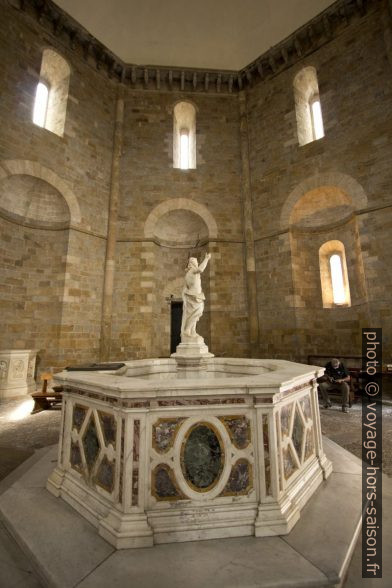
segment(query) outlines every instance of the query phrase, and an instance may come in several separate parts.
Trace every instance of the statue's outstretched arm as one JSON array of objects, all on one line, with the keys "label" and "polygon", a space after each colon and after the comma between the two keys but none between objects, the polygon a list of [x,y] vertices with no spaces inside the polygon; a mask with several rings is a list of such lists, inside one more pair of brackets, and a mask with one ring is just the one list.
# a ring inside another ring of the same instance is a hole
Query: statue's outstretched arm
[{"label": "statue's outstretched arm", "polygon": [[200,273],[204,271],[211,257],[211,254],[206,252],[204,260],[202,261],[198,267]]}]

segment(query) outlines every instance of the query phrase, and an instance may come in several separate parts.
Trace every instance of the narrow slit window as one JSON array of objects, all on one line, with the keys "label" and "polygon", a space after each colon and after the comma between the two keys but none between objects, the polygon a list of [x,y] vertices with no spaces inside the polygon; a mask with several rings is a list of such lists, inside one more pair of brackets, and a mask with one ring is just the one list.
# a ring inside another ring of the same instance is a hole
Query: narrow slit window
[{"label": "narrow slit window", "polygon": [[312,117],[313,127],[314,139],[317,140],[324,137],[324,131],[322,115],[320,100],[317,98],[312,101],[311,106]]},{"label": "narrow slit window", "polygon": [[346,297],[344,285],[344,281],[342,264],[340,256],[337,254],[335,254],[330,257],[330,266],[332,286],[333,296],[333,302],[336,304],[344,304],[346,301]]},{"label": "narrow slit window", "polygon": [[344,244],[338,240],[330,240],[322,245],[319,250],[319,259],[321,286],[322,302],[324,308],[333,308],[337,306],[347,307],[351,307],[351,300],[349,280]]},{"label": "narrow slit window", "polygon": [[324,137],[324,127],[319,89],[316,69],[312,66],[307,66],[299,71],[293,80],[294,98],[297,123],[297,132],[299,145],[302,146]]},{"label": "narrow slit window", "polygon": [[40,81],[37,85],[35,99],[33,115],[33,123],[41,127],[44,127],[46,122],[47,113],[48,105],[49,91],[47,85]]},{"label": "narrow slit window", "polygon": [[181,131],[180,140],[180,168],[185,170],[190,168],[189,167],[189,134],[187,130],[183,130]]},{"label": "narrow slit window", "polygon": [[196,169],[196,110],[192,103],[183,101],[176,104],[173,110],[173,167],[182,170],[187,170]]}]

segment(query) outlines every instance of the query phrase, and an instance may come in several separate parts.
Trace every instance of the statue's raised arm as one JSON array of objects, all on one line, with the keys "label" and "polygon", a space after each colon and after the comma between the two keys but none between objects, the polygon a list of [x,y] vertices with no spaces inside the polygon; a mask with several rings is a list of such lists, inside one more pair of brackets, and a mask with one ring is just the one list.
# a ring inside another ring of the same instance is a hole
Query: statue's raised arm
[{"label": "statue's raised arm", "polygon": [[204,259],[200,264],[198,267],[198,268],[201,274],[204,271],[211,257],[211,255],[210,253],[206,253]]}]

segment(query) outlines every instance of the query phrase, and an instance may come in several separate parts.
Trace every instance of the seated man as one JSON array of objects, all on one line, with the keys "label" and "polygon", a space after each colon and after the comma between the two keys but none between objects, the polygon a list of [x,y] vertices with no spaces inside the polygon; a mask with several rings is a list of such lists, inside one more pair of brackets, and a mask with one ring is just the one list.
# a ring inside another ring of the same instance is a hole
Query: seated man
[{"label": "seated man", "polygon": [[338,359],[335,358],[326,364],[326,369],[325,374],[319,385],[323,398],[324,404],[324,408],[328,408],[332,405],[328,393],[331,389],[336,389],[340,391],[342,395],[342,411],[345,413],[349,412],[347,406],[349,402],[349,397],[350,389],[349,385],[350,377],[346,368]]}]

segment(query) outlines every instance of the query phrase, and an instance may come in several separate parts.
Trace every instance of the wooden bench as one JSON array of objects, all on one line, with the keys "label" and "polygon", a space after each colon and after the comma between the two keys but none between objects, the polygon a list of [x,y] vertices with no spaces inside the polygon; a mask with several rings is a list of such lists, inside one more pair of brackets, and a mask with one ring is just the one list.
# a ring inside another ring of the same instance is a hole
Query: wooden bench
[{"label": "wooden bench", "polygon": [[43,382],[42,391],[31,394],[34,401],[34,405],[31,414],[35,414],[44,410],[51,409],[55,404],[61,403],[62,399],[62,386],[54,386],[51,390],[47,391],[48,383],[52,378],[52,374],[45,373],[41,375],[41,379]]},{"label": "wooden bench", "polygon": [[[310,355],[308,357],[308,364],[313,365],[318,365],[325,367],[326,363],[334,357],[338,357],[346,367],[350,377],[349,385],[350,389],[349,398],[349,407],[360,399],[362,394],[361,390],[360,375],[362,356],[344,356]],[[340,393],[338,390],[331,389],[329,393],[334,397],[341,398]]]}]

